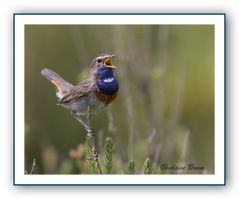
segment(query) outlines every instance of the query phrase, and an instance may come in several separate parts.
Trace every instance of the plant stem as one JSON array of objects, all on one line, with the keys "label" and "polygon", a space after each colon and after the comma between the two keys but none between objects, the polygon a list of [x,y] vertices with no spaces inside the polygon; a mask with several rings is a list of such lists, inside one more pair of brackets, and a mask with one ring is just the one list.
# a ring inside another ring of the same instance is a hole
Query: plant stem
[{"label": "plant stem", "polygon": [[25,170],[25,174],[29,174],[29,175],[33,174],[36,164],[36,159],[34,157],[31,170],[29,173]]},{"label": "plant stem", "polygon": [[144,163],[144,174],[152,174],[152,161],[148,158],[147,158]]},{"label": "plant stem", "polygon": [[135,164],[134,160],[130,160],[127,166],[126,170],[127,174],[135,174]]},{"label": "plant stem", "polygon": [[112,172],[112,167],[113,151],[113,142],[111,137],[107,137],[105,141],[105,173],[107,174],[111,174]]},{"label": "plant stem", "polygon": [[[95,132],[94,128],[90,127],[90,122],[91,116],[90,111],[90,107],[88,106],[87,112],[87,116],[86,120],[88,121],[84,122],[77,114],[73,113],[73,115],[82,125],[85,129],[87,133],[86,136],[87,141],[88,145],[88,146],[91,151],[90,153],[92,157],[88,157],[88,160],[94,160],[96,165],[98,169],[100,174],[102,174],[102,172],[100,164],[98,158],[98,152],[95,145]],[[91,168],[89,169],[93,171],[92,173],[95,173],[93,168]],[[89,163],[89,167],[92,167],[92,165],[93,164]]]}]

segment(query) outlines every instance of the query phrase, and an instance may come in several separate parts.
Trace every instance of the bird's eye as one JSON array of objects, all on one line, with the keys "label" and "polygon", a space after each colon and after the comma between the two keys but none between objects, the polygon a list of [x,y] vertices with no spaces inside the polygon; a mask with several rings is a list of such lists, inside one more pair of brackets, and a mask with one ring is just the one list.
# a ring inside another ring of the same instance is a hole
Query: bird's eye
[{"label": "bird's eye", "polygon": [[101,63],[102,60],[101,59],[97,59],[97,63]]}]

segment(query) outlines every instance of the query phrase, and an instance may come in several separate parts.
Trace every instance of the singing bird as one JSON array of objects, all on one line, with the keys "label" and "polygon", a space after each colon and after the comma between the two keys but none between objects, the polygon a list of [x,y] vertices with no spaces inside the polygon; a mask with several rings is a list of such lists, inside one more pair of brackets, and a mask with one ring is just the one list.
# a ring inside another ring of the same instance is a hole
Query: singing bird
[{"label": "singing bird", "polygon": [[105,107],[114,100],[117,96],[119,88],[118,82],[114,75],[113,69],[118,69],[114,65],[112,60],[116,55],[104,54],[100,54],[95,57],[92,61],[88,78],[82,81],[77,85],[73,85],[69,83],[59,76],[58,74],[51,70],[46,68],[41,71],[41,73],[46,79],[50,81],[56,86],[57,90],[56,95],[59,101],[58,104],[70,110],[73,116],[84,126],[87,131],[93,130],[87,122],[83,121],[81,117],[84,116],[90,117],[96,114],[97,112]]}]

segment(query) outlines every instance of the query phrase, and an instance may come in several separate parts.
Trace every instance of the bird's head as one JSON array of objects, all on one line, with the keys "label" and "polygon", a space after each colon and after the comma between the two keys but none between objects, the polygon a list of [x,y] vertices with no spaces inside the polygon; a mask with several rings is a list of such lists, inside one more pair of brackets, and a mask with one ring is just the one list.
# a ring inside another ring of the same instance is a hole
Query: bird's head
[{"label": "bird's head", "polygon": [[117,68],[113,63],[113,59],[116,55],[112,54],[114,55],[106,54],[99,54],[101,55],[97,55],[93,60],[90,67],[90,72],[91,70],[90,74],[94,76],[97,76],[98,72],[103,69],[107,69],[107,68],[112,70],[113,69],[117,69]]}]

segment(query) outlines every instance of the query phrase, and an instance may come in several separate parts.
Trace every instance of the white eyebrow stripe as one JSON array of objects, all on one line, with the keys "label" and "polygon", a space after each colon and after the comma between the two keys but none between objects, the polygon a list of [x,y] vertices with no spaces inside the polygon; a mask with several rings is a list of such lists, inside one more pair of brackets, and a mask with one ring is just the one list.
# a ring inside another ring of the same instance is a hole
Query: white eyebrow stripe
[{"label": "white eyebrow stripe", "polygon": [[114,81],[114,78],[112,76],[111,78],[107,78],[103,80],[103,82],[108,83]]}]

